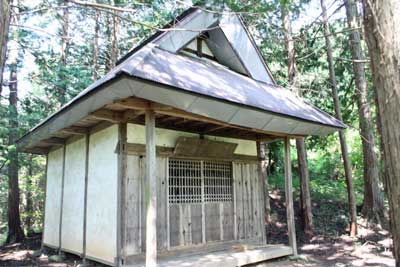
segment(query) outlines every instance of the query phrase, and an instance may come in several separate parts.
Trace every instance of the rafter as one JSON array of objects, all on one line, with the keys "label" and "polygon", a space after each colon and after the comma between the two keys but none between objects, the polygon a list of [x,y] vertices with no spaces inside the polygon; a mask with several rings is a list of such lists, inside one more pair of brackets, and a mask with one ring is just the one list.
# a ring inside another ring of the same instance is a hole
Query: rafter
[{"label": "rafter", "polygon": [[73,126],[65,128],[60,131],[62,133],[74,135],[84,135],[88,133],[89,132],[89,128],[76,126]]},{"label": "rafter", "polygon": [[52,137],[52,138],[45,139],[40,141],[41,144],[52,145],[64,145],[65,143],[65,139],[56,137]]}]

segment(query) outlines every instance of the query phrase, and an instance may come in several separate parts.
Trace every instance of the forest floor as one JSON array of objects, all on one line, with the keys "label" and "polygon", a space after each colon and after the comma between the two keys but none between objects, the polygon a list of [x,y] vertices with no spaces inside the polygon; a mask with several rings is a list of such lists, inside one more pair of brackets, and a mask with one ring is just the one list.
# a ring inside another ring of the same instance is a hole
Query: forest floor
[{"label": "forest floor", "polygon": [[[253,266],[262,267],[318,267],[373,266],[382,266],[384,267],[395,266],[395,262],[391,253],[392,243],[389,233],[385,230],[379,228],[367,227],[360,217],[359,222],[359,232],[357,238],[350,238],[347,233],[346,224],[346,206],[342,203],[336,203],[333,201],[320,201],[313,204],[313,209],[315,228],[315,232],[312,238],[305,237],[300,230],[300,225],[296,217],[296,224],[299,253],[299,258],[284,258]],[[40,248],[41,240],[41,235],[37,234],[27,238],[26,242],[5,246],[0,246],[0,266],[8,266],[12,267],[19,266],[65,267],[76,266],[80,263],[79,257],[68,254],[64,262],[58,263],[49,262],[48,257],[43,255],[37,258],[32,256],[32,253]],[[286,223],[286,212],[281,193],[277,191],[271,194],[272,221],[268,228],[268,243],[287,243]]]}]

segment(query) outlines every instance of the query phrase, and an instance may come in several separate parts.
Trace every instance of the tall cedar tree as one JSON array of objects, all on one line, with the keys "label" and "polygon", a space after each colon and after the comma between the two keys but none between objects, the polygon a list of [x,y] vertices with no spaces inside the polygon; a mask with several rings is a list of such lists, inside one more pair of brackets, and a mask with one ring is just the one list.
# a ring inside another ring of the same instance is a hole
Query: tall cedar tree
[{"label": "tall cedar tree", "polygon": [[65,104],[67,100],[67,93],[66,76],[64,73],[67,66],[67,62],[69,46],[69,15],[68,0],[61,0],[59,4],[67,7],[62,9],[61,22],[61,47],[60,60],[60,64],[62,68],[60,75],[61,85],[60,84],[59,101],[61,106]]},{"label": "tall cedar tree", "polygon": [[379,185],[379,171],[377,155],[375,152],[375,144],[373,120],[368,95],[368,87],[365,72],[365,66],[362,60],[363,60],[360,36],[358,28],[359,26],[357,21],[358,17],[358,12],[356,2],[353,0],[346,0],[345,2],[348,27],[352,30],[349,35],[349,40],[353,63],[353,68],[355,79],[357,101],[359,116],[359,124],[363,150],[364,172],[364,199],[362,213],[371,221],[380,223],[383,216],[384,207]]},{"label": "tall cedar tree", "polygon": [[99,39],[100,21],[100,12],[97,10],[95,10],[95,27],[94,31],[93,50],[93,60],[92,77],[93,81],[96,81],[98,78],[98,72],[99,64],[98,60],[99,56]]},{"label": "tall cedar tree", "polygon": [[2,93],[3,81],[3,74],[6,60],[7,48],[8,35],[10,22],[11,11],[10,10],[10,0],[2,0],[0,6],[0,60],[0,97]]},{"label": "tall cedar tree", "polygon": [[[343,161],[346,180],[347,187],[348,199],[350,218],[350,236],[355,236],[357,232],[357,221],[356,206],[354,194],[354,190],[351,169],[351,165],[348,153],[348,149],[344,130],[339,130],[339,136]],[[330,31],[326,9],[325,2],[324,0],[320,0],[322,11],[322,16],[324,27],[325,42],[325,46],[327,54],[329,73],[330,81],[332,89],[332,94],[334,103],[335,111],[337,119],[341,121],[343,120],[341,112],[339,98],[338,96],[337,83],[334,64],[333,57],[332,47],[330,39],[331,32]]]},{"label": "tall cedar tree", "polygon": [[[299,169],[300,183],[300,212],[302,227],[304,231],[307,236],[311,236],[313,231],[313,224],[311,200],[310,194],[309,175],[307,161],[307,156],[305,142],[305,138],[296,138],[296,144]],[[292,36],[292,32],[290,18],[290,13],[288,9],[287,4],[281,3],[281,13],[283,26],[284,30],[285,42],[286,49],[288,56],[288,72],[289,82],[290,86],[294,92],[300,95],[300,90],[296,82],[296,75],[295,56],[294,41]]]},{"label": "tall cedar tree", "polygon": [[374,84],[376,89],[382,126],[382,133],[384,148],[384,155],[387,173],[386,178],[386,187],[389,203],[391,224],[391,230],[393,237],[394,251],[394,255],[396,259],[396,266],[400,267],[400,135],[399,131],[400,119],[400,76],[399,72],[400,66],[400,17],[395,11],[400,10],[400,2],[397,0],[363,0],[364,12],[364,20],[366,39],[368,45]]},{"label": "tall cedar tree", "polygon": [[17,56],[10,65],[9,94],[9,124],[8,145],[9,143],[8,158],[9,162],[8,167],[8,211],[7,215],[8,219],[8,233],[6,242],[9,243],[19,242],[24,239],[24,233],[21,227],[20,212],[19,208],[20,206],[20,196],[18,178],[18,153],[16,149],[15,144],[18,138],[18,127],[19,127],[17,106],[18,102],[17,64],[18,62]]}]

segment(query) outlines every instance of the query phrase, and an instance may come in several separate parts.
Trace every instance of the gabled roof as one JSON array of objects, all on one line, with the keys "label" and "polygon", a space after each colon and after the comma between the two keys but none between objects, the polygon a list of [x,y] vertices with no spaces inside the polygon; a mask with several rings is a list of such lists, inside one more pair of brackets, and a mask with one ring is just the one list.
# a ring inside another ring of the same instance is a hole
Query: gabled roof
[{"label": "gabled roof", "polygon": [[[177,27],[184,30],[158,32],[133,50],[119,62],[117,66],[101,79],[92,84],[59,110],[30,131],[19,142],[20,147],[34,146],[38,142],[56,132],[77,122],[103,106],[131,96],[145,99],[230,124],[273,133],[292,135],[320,135],[330,133],[345,127],[343,123],[300,99],[288,90],[277,86],[258,50],[239,17],[229,18],[219,17],[212,13],[192,8],[180,18]],[[224,64],[215,63],[194,57],[179,55],[179,51],[200,34],[196,29],[208,29],[220,31],[213,42],[221,39],[223,33],[225,41],[221,41],[221,47],[229,44],[230,48],[223,51],[209,45],[214,55],[219,58],[219,62]],[[240,67],[246,70],[246,76],[235,70]],[[241,66],[235,65],[239,62]]]}]

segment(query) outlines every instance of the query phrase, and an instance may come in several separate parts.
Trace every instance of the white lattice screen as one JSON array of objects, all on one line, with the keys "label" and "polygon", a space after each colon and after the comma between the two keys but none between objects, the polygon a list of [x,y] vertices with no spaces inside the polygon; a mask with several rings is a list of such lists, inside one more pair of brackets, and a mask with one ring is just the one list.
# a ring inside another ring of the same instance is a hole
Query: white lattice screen
[{"label": "white lattice screen", "polygon": [[210,161],[191,160],[181,159],[169,159],[169,177],[168,182],[169,192],[169,203],[192,203],[211,202],[223,202],[232,201],[232,168],[230,162]]}]

